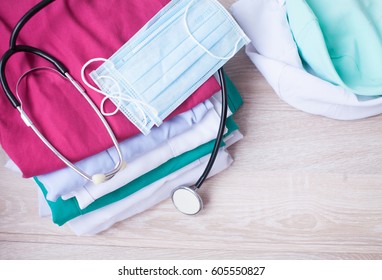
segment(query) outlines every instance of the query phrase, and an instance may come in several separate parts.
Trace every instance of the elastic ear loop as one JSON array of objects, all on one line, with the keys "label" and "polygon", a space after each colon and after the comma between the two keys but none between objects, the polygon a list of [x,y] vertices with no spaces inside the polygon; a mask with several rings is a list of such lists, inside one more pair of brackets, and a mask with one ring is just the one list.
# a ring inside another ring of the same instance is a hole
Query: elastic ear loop
[{"label": "elastic ear loop", "polygon": [[[100,105],[101,113],[106,116],[112,116],[116,114],[120,109],[122,104],[121,103],[122,100],[129,102],[135,106],[138,110],[142,117],[143,122],[144,126],[148,124],[148,120],[146,115],[142,107],[145,106],[155,114],[158,115],[158,113],[156,109],[150,105],[140,100],[135,99],[130,97],[126,97],[122,96],[122,91],[119,84],[113,77],[107,76],[100,76],[96,78],[99,80],[104,79],[108,79],[112,81],[116,85],[117,89],[116,95],[107,93],[95,87],[88,82],[85,76],[85,70],[91,63],[100,61],[104,62],[108,62],[109,60],[102,58],[93,58],[84,64],[81,70],[81,78],[85,85],[97,92],[105,96],[102,100]],[[113,112],[107,113],[104,109],[106,101],[113,98],[118,100],[116,108]]]},{"label": "elastic ear loop", "polygon": [[184,19],[184,23],[186,28],[186,30],[190,37],[194,40],[196,44],[200,47],[207,53],[211,56],[217,59],[224,60],[228,60],[232,58],[236,53],[238,50],[238,44],[240,43],[241,39],[241,38],[236,42],[235,47],[231,54],[227,56],[224,57],[220,56],[214,54],[210,51],[197,40],[191,32],[188,25],[187,19],[187,15],[190,7],[195,1],[196,0],[193,0],[187,5],[186,10],[183,19]]}]

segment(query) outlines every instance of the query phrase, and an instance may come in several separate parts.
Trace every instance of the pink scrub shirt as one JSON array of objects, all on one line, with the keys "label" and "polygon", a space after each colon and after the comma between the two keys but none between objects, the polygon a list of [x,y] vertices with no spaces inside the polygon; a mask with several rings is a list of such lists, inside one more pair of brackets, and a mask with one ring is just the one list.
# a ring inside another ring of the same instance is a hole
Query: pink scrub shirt
[{"label": "pink scrub shirt", "polygon": [[[66,0],[54,2],[38,13],[25,25],[19,35],[17,44],[25,44],[44,50],[64,63],[73,77],[80,82],[80,69],[89,59],[97,57],[108,58],[116,51],[168,2],[168,0],[81,0]],[[19,90],[23,108],[46,138],[66,157],[73,163],[112,147],[112,142],[102,123],[86,101],[69,82],[56,73],[47,70],[31,72],[20,84]],[[24,178],[44,174],[65,167],[65,164],[60,161],[22,121],[18,112],[12,106],[0,88],[0,142],[3,149],[22,171]],[[40,1],[36,0],[23,1],[0,1],[0,55],[8,49],[10,33],[17,22],[30,8]],[[54,67],[35,55],[18,53],[8,61],[6,75],[10,86],[14,92],[18,78],[29,69],[42,66]],[[214,78],[209,78],[198,90],[170,115],[167,119],[182,112],[186,111],[210,97],[221,89]],[[119,142],[140,132],[122,113],[118,112],[115,116],[106,117]],[[96,105],[100,105],[103,96],[87,88],[87,92]],[[114,105],[109,102],[106,107],[107,111],[114,111]],[[96,63],[88,68],[89,72],[97,67]]]}]

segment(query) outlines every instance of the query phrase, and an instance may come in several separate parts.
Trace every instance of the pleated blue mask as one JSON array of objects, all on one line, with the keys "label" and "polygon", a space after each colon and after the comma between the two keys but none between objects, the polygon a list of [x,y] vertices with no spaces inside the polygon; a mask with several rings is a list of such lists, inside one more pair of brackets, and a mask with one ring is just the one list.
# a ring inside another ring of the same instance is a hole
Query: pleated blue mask
[{"label": "pleated blue mask", "polygon": [[90,73],[91,78],[103,92],[107,93],[113,102],[144,134],[148,134],[153,125],[159,126],[167,116],[182,103],[245,45],[249,43],[249,39],[224,7],[217,0],[173,0],[167,5],[125,44],[99,67]]}]

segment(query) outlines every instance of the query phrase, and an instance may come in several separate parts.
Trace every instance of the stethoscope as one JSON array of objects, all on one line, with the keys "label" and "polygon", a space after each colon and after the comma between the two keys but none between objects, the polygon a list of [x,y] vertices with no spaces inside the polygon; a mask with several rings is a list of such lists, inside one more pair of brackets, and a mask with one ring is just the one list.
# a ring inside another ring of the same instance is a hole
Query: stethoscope
[{"label": "stethoscope", "polygon": [[[80,85],[69,73],[68,69],[58,59],[39,49],[26,45],[17,45],[16,43],[19,33],[24,25],[38,12],[49,4],[55,0],[46,0],[37,4],[20,19],[12,31],[10,39],[10,46],[3,56],[0,61],[0,79],[3,90],[14,108],[18,110],[22,119],[27,126],[31,128],[40,139],[55,155],[69,167],[86,179],[93,182],[95,184],[99,184],[110,179],[125,166],[120,148],[119,147],[117,140],[112,130],[98,109]],[[56,149],[44,136],[36,127],[22,108],[22,103],[15,97],[8,84],[5,74],[6,65],[9,59],[15,54],[20,52],[29,53],[39,56],[53,64],[59,73],[65,78],[69,80],[72,84],[81,94],[91,106],[102,122],[109,134],[117,151],[118,157],[118,162],[112,171],[104,174],[98,173],[100,174],[89,175],[73,164]]]},{"label": "stethoscope", "polygon": [[[14,108],[18,110],[22,119],[27,126],[31,128],[40,139],[59,159],[81,176],[95,184],[99,184],[114,177],[118,172],[126,166],[117,140],[112,130],[102,114],[86,93],[82,86],[70,75],[68,70],[61,61],[40,49],[26,45],[17,45],[16,43],[19,33],[25,24],[37,13],[55,0],[43,0],[28,11],[18,22],[12,31],[10,39],[10,46],[0,60],[0,79],[1,85],[7,97]],[[37,55],[51,63],[62,76],[66,79],[79,91],[99,117],[106,129],[112,140],[118,155],[118,162],[110,173],[89,175],[72,163],[55,148],[44,136],[37,128],[22,108],[22,104],[15,96],[10,88],[6,78],[5,71],[7,62],[14,54],[23,52]],[[222,67],[218,72],[219,79],[221,87],[222,99],[221,119],[219,125],[219,129],[211,155],[204,171],[196,183],[192,186],[181,186],[176,188],[172,193],[172,200],[175,206],[180,212],[190,215],[197,214],[203,207],[203,203],[201,198],[197,191],[203,184],[212,168],[218,153],[224,134],[228,108],[227,101],[226,83]]]}]

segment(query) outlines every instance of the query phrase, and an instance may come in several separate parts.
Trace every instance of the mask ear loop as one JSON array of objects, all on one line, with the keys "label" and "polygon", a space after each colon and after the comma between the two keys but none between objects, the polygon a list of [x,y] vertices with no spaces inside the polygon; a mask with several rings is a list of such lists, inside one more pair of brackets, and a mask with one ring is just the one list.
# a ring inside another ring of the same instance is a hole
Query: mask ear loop
[{"label": "mask ear loop", "polygon": [[184,16],[183,18],[185,27],[188,34],[199,47],[203,49],[206,53],[215,58],[221,60],[228,60],[232,58],[236,53],[238,50],[238,46],[241,40],[241,38],[236,42],[235,47],[231,54],[230,54],[227,56],[220,56],[216,55],[210,51],[197,40],[191,32],[189,28],[187,20],[187,16],[189,11],[189,9],[195,0],[193,0],[187,5]]},{"label": "mask ear loop", "polygon": [[[85,70],[91,63],[98,62],[107,62],[107,59],[101,58],[93,58],[88,61],[82,66],[81,71],[81,78],[84,84],[94,91],[99,93],[105,96],[101,103],[101,108],[100,108],[103,115],[107,116],[111,116],[115,114],[116,114],[120,107],[120,101],[116,106],[116,110],[110,113],[106,113],[104,110],[104,104],[107,99],[109,99],[105,97],[110,95],[106,93],[90,84],[87,80],[85,76]],[[115,83],[117,84],[119,93],[121,94],[120,88],[118,84],[119,83]],[[108,77],[112,80],[115,81],[112,77]],[[106,76],[101,76],[104,78],[109,78]]]},{"label": "mask ear loop", "polygon": [[[129,102],[135,106],[138,110],[142,118],[145,127],[148,123],[148,120],[143,108],[145,106],[150,110],[156,115],[159,115],[156,109],[150,105],[140,100],[135,99],[130,97],[126,97],[122,95],[122,91],[120,86],[118,82],[112,77],[108,76],[98,76],[98,80],[104,79],[108,79],[112,81],[117,88],[117,94],[110,94],[103,91],[95,87],[88,82],[85,76],[85,70],[91,63],[98,62],[109,62],[109,60],[102,58],[93,58],[84,64],[81,70],[81,78],[85,85],[91,89],[103,95],[104,97],[101,102],[100,106],[101,112],[104,116],[112,116],[116,114],[120,110],[121,106],[121,101],[125,101]],[[117,99],[118,103],[116,104],[116,108],[113,112],[107,113],[104,108],[105,106],[105,102],[110,99]]]}]

